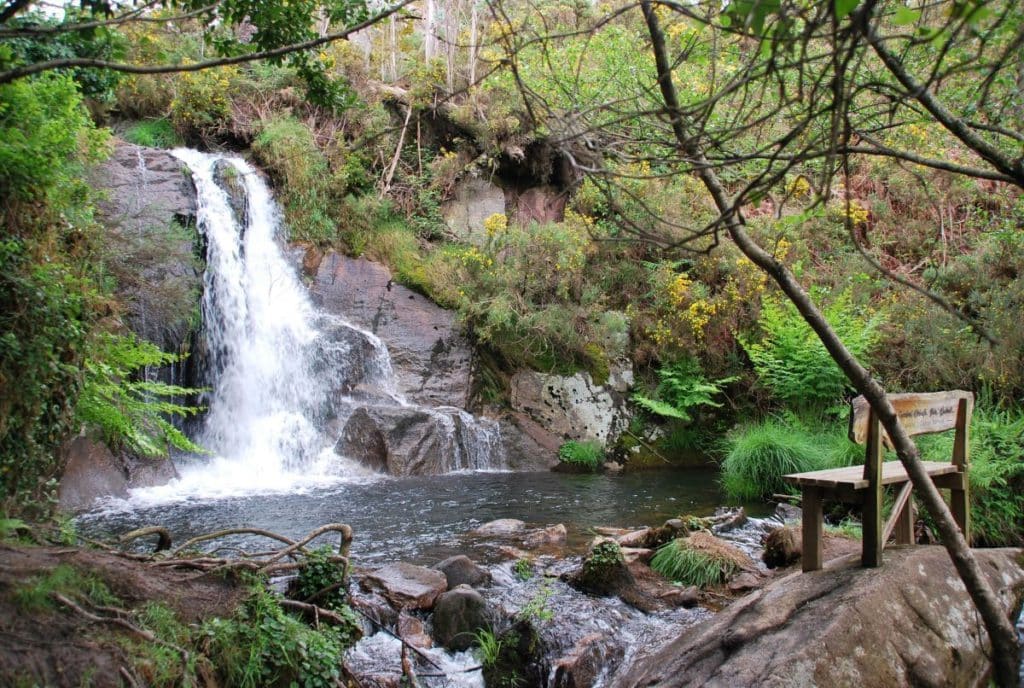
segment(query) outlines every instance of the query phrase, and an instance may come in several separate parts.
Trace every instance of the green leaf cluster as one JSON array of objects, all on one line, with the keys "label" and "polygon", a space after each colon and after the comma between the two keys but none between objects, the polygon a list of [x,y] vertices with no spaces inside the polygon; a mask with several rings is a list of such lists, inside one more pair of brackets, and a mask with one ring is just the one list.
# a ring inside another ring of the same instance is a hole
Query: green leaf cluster
[{"label": "green leaf cluster", "polygon": [[120,335],[101,333],[94,338],[84,367],[85,375],[84,384],[76,406],[76,416],[82,422],[99,430],[104,441],[111,446],[124,446],[145,456],[167,456],[170,447],[197,453],[204,452],[167,419],[174,416],[185,417],[196,414],[201,408],[177,403],[175,399],[193,396],[200,391],[146,379],[146,368],[170,364],[181,359],[178,355],[162,352],[155,344],[137,339],[134,335]]},{"label": "green leaf cluster", "polygon": [[691,412],[701,407],[719,408],[723,405],[713,398],[722,393],[725,386],[737,380],[737,376],[730,376],[708,381],[701,369],[699,361],[691,358],[684,358],[660,367],[657,372],[659,381],[653,398],[637,393],[633,395],[633,401],[646,410],[658,416],[685,421],[692,420]]}]

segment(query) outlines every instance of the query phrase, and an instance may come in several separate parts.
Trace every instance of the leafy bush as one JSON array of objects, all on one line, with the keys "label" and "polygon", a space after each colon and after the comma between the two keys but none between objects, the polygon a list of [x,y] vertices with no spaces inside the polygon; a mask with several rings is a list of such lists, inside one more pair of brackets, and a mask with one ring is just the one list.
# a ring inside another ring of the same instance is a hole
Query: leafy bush
[{"label": "leafy bush", "polygon": [[145,456],[166,456],[170,446],[192,452],[203,452],[201,448],[192,442],[166,418],[172,416],[189,416],[198,412],[200,408],[184,406],[174,402],[173,398],[193,395],[200,391],[144,379],[144,369],[148,366],[160,366],[179,360],[179,356],[162,352],[154,344],[138,340],[132,335],[116,335],[101,333],[95,338],[85,365],[85,381],[76,406],[76,416],[82,422],[99,430],[104,441],[111,446],[123,445]]},{"label": "leafy bush", "polygon": [[236,616],[230,620],[214,619],[204,624],[203,629],[210,651],[226,684],[247,688],[299,685],[315,688],[328,688],[337,685],[340,680],[342,653],[355,639],[344,630],[324,626],[317,632],[283,611],[275,595],[258,584],[252,587],[251,595]]},{"label": "leafy bush", "polygon": [[[804,321],[793,305],[787,301],[767,297],[763,302],[759,325],[764,336],[758,341],[741,339],[761,382],[779,399],[795,409],[822,410],[839,401],[850,387],[845,374],[839,369],[817,336]],[[840,294],[824,308],[824,314],[836,333],[853,355],[866,364],[866,357],[878,341],[882,317],[877,314],[872,316],[854,307],[849,290]]]},{"label": "leafy bush", "polygon": [[678,538],[660,547],[651,560],[651,568],[667,578],[685,585],[692,585],[703,588],[722,583],[739,570],[740,566],[733,557],[709,547],[695,546],[695,535],[688,538]]},{"label": "leafy bush", "polygon": [[659,380],[654,399],[638,393],[633,395],[633,400],[646,410],[660,416],[686,421],[691,420],[691,411],[702,406],[721,407],[721,403],[714,401],[713,397],[721,393],[724,386],[739,379],[735,376],[722,378],[711,381],[707,380],[697,360],[690,358],[684,358],[672,363],[660,367],[657,372]]},{"label": "leafy bush", "polygon": [[305,560],[294,583],[291,594],[302,602],[319,595],[314,601],[318,606],[331,609],[347,609],[347,595],[345,587],[347,572],[345,565],[329,560],[333,551],[331,547],[325,546],[312,551]]},{"label": "leafy bush", "polygon": [[[989,406],[984,397],[973,412],[969,440],[970,445],[968,474],[970,485],[970,507],[972,542],[986,546],[1024,546],[1024,425],[1024,412],[1019,409],[1000,409]],[[917,440],[923,459],[946,462],[952,457],[953,433],[920,436]]]},{"label": "leafy bush", "polygon": [[559,447],[558,454],[560,460],[566,463],[596,469],[604,459],[605,451],[603,445],[596,441],[575,441],[571,440],[564,443]]},{"label": "leafy bush", "polygon": [[161,118],[138,122],[125,131],[123,137],[129,142],[140,146],[162,148],[172,148],[183,145],[183,141],[174,129],[169,120],[165,118]]},{"label": "leafy bush", "polygon": [[730,498],[745,500],[759,499],[775,493],[791,492],[792,488],[782,481],[782,475],[850,465],[863,460],[862,450],[846,438],[844,429],[835,424],[829,424],[818,427],[805,425],[795,418],[786,422],[770,419],[751,425],[739,426],[727,435],[724,444],[725,458],[722,464],[720,481],[725,492]]},{"label": "leafy bush", "polygon": [[174,98],[170,101],[170,118],[175,130],[187,141],[196,141],[208,144],[214,141],[227,127],[231,112],[229,93],[232,80],[237,77],[238,69],[232,66],[178,74],[175,78],[176,89]]},{"label": "leafy bush", "polygon": [[331,176],[327,160],[316,144],[309,128],[292,116],[278,116],[265,122],[260,133],[253,142],[252,149],[255,156],[272,177],[293,240],[308,241],[327,246],[335,239],[336,223],[331,213]]}]

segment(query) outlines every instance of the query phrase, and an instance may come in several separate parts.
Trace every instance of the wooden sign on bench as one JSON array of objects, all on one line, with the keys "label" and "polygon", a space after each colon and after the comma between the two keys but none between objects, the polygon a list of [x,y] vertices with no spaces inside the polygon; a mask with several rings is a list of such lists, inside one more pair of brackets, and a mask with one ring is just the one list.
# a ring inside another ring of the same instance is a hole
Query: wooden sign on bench
[{"label": "wooden sign on bench", "polygon": [[[895,409],[902,426],[910,436],[944,431],[956,428],[957,414],[960,400],[967,399],[967,418],[973,411],[974,398],[971,392],[955,390],[945,392],[892,394],[886,395]],[[850,419],[849,438],[857,444],[865,444],[868,436],[870,408],[868,402],[862,395],[851,402],[852,410]],[[892,446],[887,434],[883,434],[883,440],[887,446]]]}]

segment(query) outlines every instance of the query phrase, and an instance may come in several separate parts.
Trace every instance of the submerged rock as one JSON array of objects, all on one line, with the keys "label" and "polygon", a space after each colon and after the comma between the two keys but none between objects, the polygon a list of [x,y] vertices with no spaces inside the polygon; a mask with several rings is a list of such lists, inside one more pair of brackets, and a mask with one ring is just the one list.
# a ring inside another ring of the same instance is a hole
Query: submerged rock
[{"label": "submerged rock", "polygon": [[491,629],[492,625],[486,601],[479,593],[467,585],[461,585],[440,595],[435,604],[433,615],[433,633],[438,642],[448,648],[456,651],[469,649],[473,644],[479,632]]},{"label": "submerged rock", "polygon": [[[887,550],[883,567],[870,569],[859,567],[859,555],[853,555],[821,571],[808,574],[795,573],[773,581],[762,590],[734,603],[705,625],[685,633],[655,653],[638,658],[618,675],[615,686],[713,686],[816,685],[820,686],[977,685],[989,668],[989,646],[972,604],[943,547],[912,547]],[[1019,606],[1024,594],[1024,570],[1019,563],[1020,549],[974,550],[981,567],[1008,614]]]},{"label": "submerged rock", "polygon": [[580,639],[568,654],[561,657],[554,662],[553,688],[589,688],[594,685],[601,674],[621,661],[624,655],[623,645],[611,641],[601,634],[590,634]]},{"label": "submerged rock", "polygon": [[364,590],[379,592],[393,606],[398,609],[430,609],[439,595],[447,589],[447,580],[441,572],[431,569],[406,563],[396,563],[365,574],[361,581],[361,586]]},{"label": "submerged rock", "polygon": [[499,519],[489,522],[471,531],[470,535],[481,536],[507,536],[520,534],[526,530],[526,526],[525,522],[515,519]]}]

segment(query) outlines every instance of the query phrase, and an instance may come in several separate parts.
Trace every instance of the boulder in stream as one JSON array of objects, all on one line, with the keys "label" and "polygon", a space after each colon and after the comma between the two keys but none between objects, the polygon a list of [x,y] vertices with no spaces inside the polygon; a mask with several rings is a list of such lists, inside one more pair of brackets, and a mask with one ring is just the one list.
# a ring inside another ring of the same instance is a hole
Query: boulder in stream
[{"label": "boulder in stream", "polygon": [[433,615],[433,634],[438,642],[451,650],[457,651],[469,649],[474,643],[477,635],[480,631],[490,630],[492,625],[487,604],[481,594],[467,585],[460,585],[455,588],[440,595],[435,603]]},{"label": "boulder in stream", "polygon": [[467,585],[471,587],[475,587],[486,584],[491,578],[490,574],[484,569],[475,564],[467,555],[457,555],[449,558],[431,567],[445,574],[449,591],[461,585]]},{"label": "boulder in stream", "polygon": [[379,592],[393,606],[398,609],[430,609],[439,595],[447,589],[447,581],[443,573],[435,570],[402,562],[388,565],[364,575],[361,581],[361,586],[364,590]]}]

